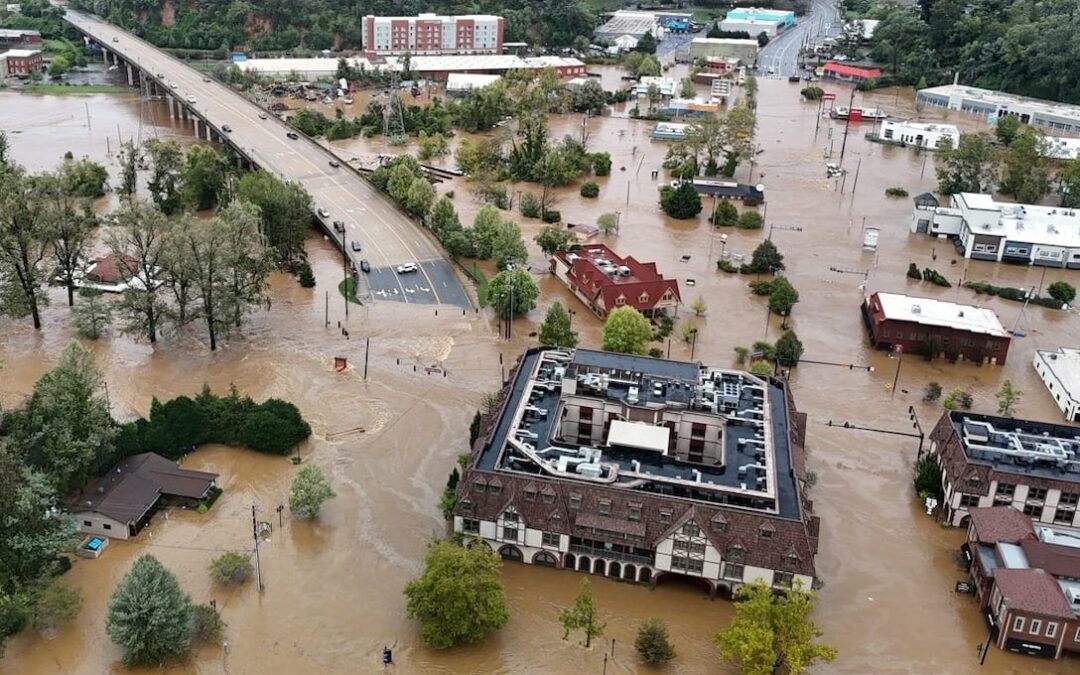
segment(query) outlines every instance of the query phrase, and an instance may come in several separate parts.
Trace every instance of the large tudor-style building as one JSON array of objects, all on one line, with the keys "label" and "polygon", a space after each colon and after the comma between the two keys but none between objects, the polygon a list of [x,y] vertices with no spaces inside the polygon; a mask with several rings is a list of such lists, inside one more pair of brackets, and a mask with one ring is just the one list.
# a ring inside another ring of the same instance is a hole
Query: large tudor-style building
[{"label": "large tudor-style building", "polygon": [[655,263],[643,263],[630,256],[621,258],[604,244],[589,244],[570,251],[559,251],[552,256],[551,265],[553,273],[563,283],[592,311],[602,319],[616,307],[631,306],[648,317],[655,317],[676,309],[682,303],[677,280],[666,278],[658,272]]},{"label": "large tudor-style building", "polygon": [[483,419],[482,431],[458,487],[453,528],[467,538],[485,540],[502,558],[653,584],[675,575],[691,579],[711,591],[729,595],[745,583],[759,579],[778,589],[814,586],[819,522],[805,493],[804,443],[805,415],[797,412],[785,383],[744,372],[705,368],[696,364],[594,351],[535,348],[525,352],[502,396],[500,408]]}]

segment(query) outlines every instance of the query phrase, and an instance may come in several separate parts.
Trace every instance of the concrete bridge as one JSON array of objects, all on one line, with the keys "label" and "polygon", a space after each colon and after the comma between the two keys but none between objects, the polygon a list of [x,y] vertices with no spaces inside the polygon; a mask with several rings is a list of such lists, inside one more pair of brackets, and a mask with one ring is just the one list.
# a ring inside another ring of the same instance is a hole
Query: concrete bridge
[{"label": "concrete bridge", "polygon": [[[371,272],[359,274],[359,293],[376,299],[425,304],[446,304],[469,308],[471,303],[463,286],[435,238],[328,149],[300,134],[298,139],[288,138],[289,127],[235,90],[211,78],[130,33],[89,14],[68,9],[64,19],[89,40],[101,47],[105,61],[126,73],[128,84],[139,87],[148,95],[163,96],[173,118],[192,121],[196,137],[229,144],[247,166],[265,170],[282,180],[299,183],[312,195],[314,215],[328,236],[342,249],[353,269],[361,269],[360,260],[367,260]],[[417,264],[417,271],[398,274],[395,267],[410,262]],[[333,221],[343,221],[345,232],[336,232]]]}]

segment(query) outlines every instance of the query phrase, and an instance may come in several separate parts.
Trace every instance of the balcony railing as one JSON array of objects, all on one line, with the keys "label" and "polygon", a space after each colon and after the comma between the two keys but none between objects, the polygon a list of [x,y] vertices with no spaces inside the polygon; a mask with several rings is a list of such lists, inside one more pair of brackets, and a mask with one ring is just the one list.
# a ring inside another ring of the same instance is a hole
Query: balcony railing
[{"label": "balcony railing", "polygon": [[611,559],[650,565],[654,565],[654,556],[649,556],[622,552],[600,548],[586,546],[575,544],[571,544],[568,549],[571,553],[602,557]]}]

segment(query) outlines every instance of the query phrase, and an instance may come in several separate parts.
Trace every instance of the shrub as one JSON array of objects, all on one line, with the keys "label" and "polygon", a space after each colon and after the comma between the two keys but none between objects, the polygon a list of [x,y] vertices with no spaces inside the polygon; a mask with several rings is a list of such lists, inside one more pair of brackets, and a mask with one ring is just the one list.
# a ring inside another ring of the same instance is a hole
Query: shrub
[{"label": "shrub", "polygon": [[605,152],[597,152],[589,155],[593,169],[593,173],[597,176],[606,176],[610,174],[612,162],[609,153]]},{"label": "shrub", "polygon": [[303,261],[299,267],[298,279],[301,286],[307,288],[314,287],[316,284],[316,280],[311,267],[307,261]]},{"label": "shrub", "polygon": [[581,185],[580,192],[580,196],[587,198],[596,198],[599,194],[599,185],[591,181],[587,181]]},{"label": "shrub", "polygon": [[906,275],[907,277],[918,281],[922,281],[922,275],[917,266],[914,262],[910,262]]},{"label": "shrub", "polygon": [[936,498],[940,501],[943,496],[942,485],[942,471],[936,455],[929,453],[918,459],[914,467],[913,486],[919,498],[924,500],[930,497]]},{"label": "shrub", "polygon": [[193,606],[191,639],[193,643],[213,644],[219,641],[225,624],[221,619],[217,609],[209,605],[200,604]]},{"label": "shrub", "polygon": [[901,198],[906,197],[910,194],[908,192],[905,188],[899,187],[890,187],[885,190],[886,196],[891,197]]},{"label": "shrub", "polygon": [[715,211],[712,217],[712,225],[724,227],[737,225],[739,221],[739,214],[737,208],[730,202],[725,200],[718,203]]},{"label": "shrub", "polygon": [[800,93],[802,97],[809,101],[817,101],[821,99],[825,93],[822,88],[815,86],[810,86],[802,89]]},{"label": "shrub", "polygon": [[656,347],[649,348],[648,356],[656,358],[664,358],[664,351],[660,348]]},{"label": "shrub", "polygon": [[948,288],[951,287],[951,283],[942,275],[938,272],[929,268],[925,268],[922,273],[923,280],[929,281],[935,285]]},{"label": "shrub", "polygon": [[1064,281],[1058,281],[1051,284],[1047,289],[1049,296],[1060,303],[1067,304],[1071,303],[1076,298],[1076,288],[1070,284]]},{"label": "shrub", "polygon": [[745,363],[749,355],[749,349],[745,347],[740,346],[736,346],[734,350],[736,354],[736,362],[741,365]]},{"label": "shrub", "polygon": [[931,381],[926,386],[923,401],[929,403],[939,400],[943,392],[942,386],[937,381]]},{"label": "shrub", "polygon": [[661,619],[646,619],[640,624],[635,643],[635,648],[644,661],[652,664],[665,663],[675,658],[675,652],[670,643],[666,624]]},{"label": "shrub", "polygon": [[526,192],[521,195],[519,203],[519,209],[523,216],[533,218],[538,218],[541,216],[542,204],[540,199],[534,194],[530,192]]},{"label": "shrub", "polygon": [[557,223],[561,221],[561,212],[554,210],[546,210],[542,215],[542,221],[545,223]]},{"label": "shrub", "polygon": [[246,554],[235,552],[226,552],[213,560],[209,567],[211,577],[214,582],[224,585],[239,584],[249,579],[254,570],[252,563]]},{"label": "shrub", "polygon": [[764,219],[759,213],[750,211],[742,213],[739,217],[736,227],[740,229],[752,230],[761,229],[764,224]]},{"label": "shrub", "polygon": [[702,209],[700,197],[693,185],[688,182],[684,182],[674,189],[669,188],[661,189],[661,207],[668,216],[678,219],[687,219],[695,217]]},{"label": "shrub", "polygon": [[733,264],[729,261],[725,259],[719,259],[717,262],[717,268],[721,271],[728,273],[738,273],[738,268]]}]

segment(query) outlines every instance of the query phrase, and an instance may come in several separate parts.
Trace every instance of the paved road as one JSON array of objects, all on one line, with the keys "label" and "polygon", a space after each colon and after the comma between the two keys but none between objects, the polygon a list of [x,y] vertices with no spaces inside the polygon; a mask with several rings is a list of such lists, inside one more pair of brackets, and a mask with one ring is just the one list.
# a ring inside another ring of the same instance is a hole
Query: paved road
[{"label": "paved road", "polygon": [[784,78],[798,73],[798,55],[807,35],[811,35],[811,42],[818,42],[828,36],[837,36],[840,31],[839,21],[835,5],[828,0],[812,0],[810,13],[799,20],[795,26],[782,33],[768,43],[758,56],[758,70],[767,74],[769,67],[775,70],[774,76]]},{"label": "paved road", "polygon": [[[287,139],[287,126],[273,116],[260,120],[261,108],[218,81],[205,82],[203,74],[139,38],[92,15],[68,9],[65,20],[160,83],[175,82],[174,94],[181,100],[193,95],[195,103],[184,103],[218,131],[225,125],[232,127],[227,139],[259,166],[283,179],[301,183],[313,197],[315,207],[328,209],[330,215],[320,220],[332,235],[331,222],[339,219],[346,224],[346,240],[360,240],[364,251],[357,253],[346,247],[357,268],[362,257],[369,261],[373,273],[360,276],[373,298],[413,303],[470,306],[468,296],[439,247],[420,227],[341,161],[341,168],[330,167],[331,153],[312,141]],[[417,273],[397,275],[393,268],[405,262],[418,262],[421,269]]]}]

